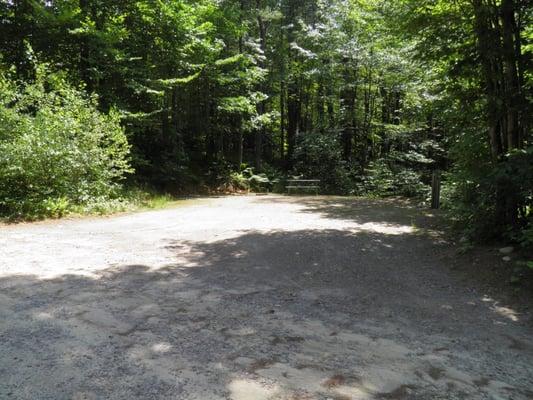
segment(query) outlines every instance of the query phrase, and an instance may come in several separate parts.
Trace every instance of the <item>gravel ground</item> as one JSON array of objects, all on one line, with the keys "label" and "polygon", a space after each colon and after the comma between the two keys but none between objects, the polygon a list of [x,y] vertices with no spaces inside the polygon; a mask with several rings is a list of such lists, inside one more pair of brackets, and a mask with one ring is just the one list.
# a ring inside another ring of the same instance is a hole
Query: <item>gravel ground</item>
[{"label": "gravel ground", "polygon": [[533,399],[533,326],[530,314],[519,312],[472,281],[459,276],[452,268],[454,250],[438,233],[435,215],[398,200],[382,201],[328,197],[243,196],[187,201],[172,209],[106,218],[71,220],[0,227],[0,399],[180,399],[285,400],[412,399]]}]

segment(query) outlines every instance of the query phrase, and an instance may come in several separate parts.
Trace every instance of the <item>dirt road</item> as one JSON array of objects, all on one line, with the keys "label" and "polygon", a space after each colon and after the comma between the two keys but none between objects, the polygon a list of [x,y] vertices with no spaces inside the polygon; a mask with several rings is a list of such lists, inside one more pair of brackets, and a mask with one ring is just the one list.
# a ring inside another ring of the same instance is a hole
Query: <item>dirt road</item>
[{"label": "dirt road", "polygon": [[199,399],[265,400],[358,399],[533,399],[533,327],[530,314],[520,313],[449,269],[453,252],[433,228],[433,215],[401,203],[321,197],[298,198],[249,196],[189,201],[173,209],[98,219],[86,219],[0,227],[0,399]]}]

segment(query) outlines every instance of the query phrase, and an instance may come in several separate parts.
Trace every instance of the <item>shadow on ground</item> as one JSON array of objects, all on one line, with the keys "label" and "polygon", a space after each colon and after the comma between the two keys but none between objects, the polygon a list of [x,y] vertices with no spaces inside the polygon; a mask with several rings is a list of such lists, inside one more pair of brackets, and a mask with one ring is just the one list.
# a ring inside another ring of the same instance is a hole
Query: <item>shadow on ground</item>
[{"label": "shadow on ground", "polygon": [[[353,197],[321,196],[296,197],[286,196],[275,199],[279,201],[296,204],[303,206],[302,212],[320,214],[326,218],[348,220],[361,224],[406,225],[406,226],[417,225],[435,229],[442,228],[441,212],[418,206],[414,201],[408,199],[393,197],[386,199],[374,199]],[[256,200],[267,203],[272,200],[266,198]]]},{"label": "shadow on ground", "polygon": [[[434,253],[430,240],[410,234],[387,235],[370,231],[350,232],[339,230],[304,230],[289,232],[247,232],[235,238],[208,243],[168,240],[166,245],[176,256],[177,263],[156,269],[139,264],[106,269],[97,280],[75,275],[46,281],[29,276],[4,277],[0,281],[0,341],[0,397],[19,399],[314,399],[412,399],[487,398],[491,396],[520,399],[531,398],[532,378],[527,371],[533,360],[531,343],[519,326],[520,316],[496,307],[494,303],[447,275]],[[360,214],[360,222],[374,221]]]}]

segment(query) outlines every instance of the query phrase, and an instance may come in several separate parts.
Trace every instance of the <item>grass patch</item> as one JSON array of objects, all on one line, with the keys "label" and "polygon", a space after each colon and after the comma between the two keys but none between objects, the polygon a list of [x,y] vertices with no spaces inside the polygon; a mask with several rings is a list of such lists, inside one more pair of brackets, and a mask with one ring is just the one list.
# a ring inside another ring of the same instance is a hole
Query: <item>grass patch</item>
[{"label": "grass patch", "polygon": [[100,216],[120,213],[162,209],[186,205],[197,202],[196,200],[186,199],[165,193],[161,193],[150,189],[135,187],[123,188],[116,196],[111,198],[99,197],[89,199],[83,204],[71,204],[67,202],[61,203],[62,207],[51,208],[55,203],[48,205],[41,213],[34,210],[31,212],[0,216],[0,222],[10,223],[34,221],[67,217]]}]

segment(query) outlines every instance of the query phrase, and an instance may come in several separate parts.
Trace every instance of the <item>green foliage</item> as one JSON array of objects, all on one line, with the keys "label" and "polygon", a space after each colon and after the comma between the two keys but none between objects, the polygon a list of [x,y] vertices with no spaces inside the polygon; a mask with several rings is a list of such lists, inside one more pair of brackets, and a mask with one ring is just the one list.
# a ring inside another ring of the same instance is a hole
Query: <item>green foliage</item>
[{"label": "green foliage", "polygon": [[338,194],[350,194],[380,196],[387,196],[396,195],[400,196],[426,198],[430,190],[429,186],[422,182],[423,167],[432,164],[434,161],[415,151],[402,152],[393,151],[387,156],[371,162],[363,170],[341,159],[342,151],[338,140],[334,134],[316,134],[307,134],[299,141],[295,155],[297,162],[292,173],[309,178],[320,179],[323,193]]},{"label": "green foliage", "polygon": [[352,182],[349,175],[346,165],[341,156],[342,152],[337,135],[329,133],[309,133],[301,137],[295,151],[296,163],[292,175],[300,175],[308,179],[320,179],[323,193],[340,194],[348,194],[352,186]]},{"label": "green foliage", "polygon": [[533,249],[533,217],[532,212],[530,207],[528,211],[530,216],[531,221],[521,230],[518,238],[517,238],[522,247],[526,248]]},{"label": "green foliage", "polygon": [[[322,180],[322,193],[413,196],[426,198],[432,169],[444,170],[443,202],[455,220],[476,240],[503,235],[530,247],[532,242],[532,154],[531,147],[533,12],[521,2],[422,0],[375,1],[315,0],[282,1],[208,0],[85,0],[0,2],[0,62],[12,68],[18,84],[4,75],[0,83],[0,169],[0,208],[4,214],[28,213],[59,216],[79,207],[87,211],[124,208],[116,186],[129,169],[126,154],[129,147],[118,124],[117,109],[131,148],[131,163],[136,169],[135,180],[172,193],[219,188],[237,190],[284,190],[283,177],[291,174]],[[32,66],[37,57],[63,73],[45,76]],[[95,96],[90,97],[66,84],[67,80]],[[253,165],[254,169],[239,168],[242,163]],[[487,132],[496,132],[491,143]]]},{"label": "green foliage", "polygon": [[231,172],[229,183],[233,189],[238,190],[246,191],[250,190],[250,185],[249,178],[245,177],[242,173],[237,172],[233,172],[232,174]]},{"label": "green foliage", "polygon": [[255,174],[248,178],[248,181],[251,189],[256,192],[261,192],[270,191],[272,187],[272,183],[266,174],[262,173],[260,174]]},{"label": "green foliage", "polygon": [[392,195],[410,197],[418,197],[425,200],[431,188],[424,184],[421,180],[420,174],[413,170],[386,160],[380,160],[372,163],[365,171],[365,174],[360,178],[356,187],[358,194],[363,194],[375,196],[390,196]]},{"label": "green foliage", "polygon": [[415,52],[432,76],[432,82],[426,83],[431,121],[446,132],[452,165],[443,189],[444,203],[460,229],[476,241],[504,238],[520,242],[531,223],[531,170],[532,166],[531,151],[527,149],[532,144],[531,127],[531,79],[531,58],[528,54],[531,46],[530,28],[533,15],[530,8],[521,2],[449,1],[402,0],[392,11],[396,15],[399,34],[413,40]]},{"label": "green foliage", "polygon": [[496,208],[498,192],[513,193],[513,200],[518,208],[522,226],[504,232],[508,239],[522,243],[524,247],[531,247],[533,243],[533,236],[531,227],[533,223],[533,147],[523,150],[517,150],[507,155],[506,159],[495,165],[478,154],[478,161],[468,153],[460,152],[465,161],[457,163],[448,176],[448,185],[445,190],[445,206],[456,221],[458,226],[468,235],[478,241],[494,239],[503,233],[495,229],[499,224]]},{"label": "green foliage", "polygon": [[533,261],[529,261],[517,261],[512,271],[512,274],[510,278],[510,283],[515,285],[519,285],[525,281],[530,281],[533,277]]},{"label": "green foliage", "polygon": [[245,167],[241,172],[234,172],[230,174],[229,179],[229,185],[235,190],[239,190],[259,192],[272,191],[274,181],[271,179],[272,175],[269,176],[267,173],[260,173],[256,174],[253,168],[249,167]]},{"label": "green foliage", "polygon": [[82,92],[69,86],[62,75],[47,73],[45,66],[38,66],[35,83],[18,84],[5,74],[0,76],[0,158],[0,213],[14,218],[25,217],[35,218],[47,216],[59,217],[75,207],[88,203],[94,198],[108,199],[114,197],[125,174],[132,172],[128,163],[129,146],[119,122],[118,114],[113,111],[106,115],[98,111],[95,97],[88,97]]}]

